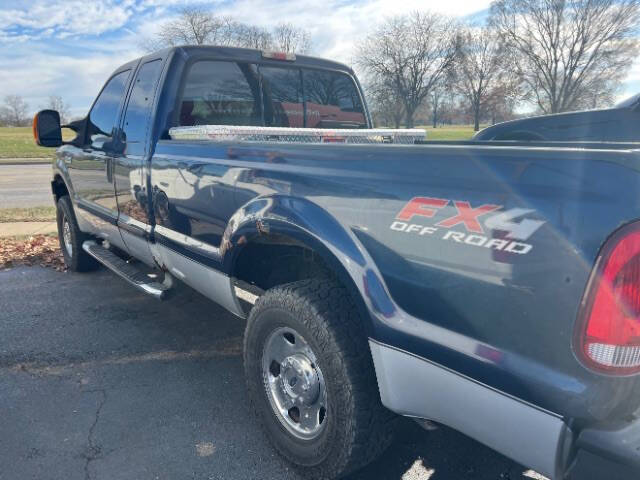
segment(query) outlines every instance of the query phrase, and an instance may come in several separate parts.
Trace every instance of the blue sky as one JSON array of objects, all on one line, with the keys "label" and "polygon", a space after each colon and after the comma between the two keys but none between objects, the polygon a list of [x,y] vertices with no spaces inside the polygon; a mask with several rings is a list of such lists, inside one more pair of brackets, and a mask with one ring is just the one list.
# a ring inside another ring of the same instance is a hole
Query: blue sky
[{"label": "blue sky", "polygon": [[[311,32],[314,44],[313,54],[351,63],[353,47],[371,25],[391,15],[426,9],[462,18],[481,18],[491,0],[332,0],[195,0],[191,1],[169,0],[28,0],[20,2],[15,0],[0,0],[0,99],[9,93],[24,96],[32,113],[45,104],[49,94],[61,95],[70,106],[73,116],[84,115],[108,75],[118,66],[144,53],[140,46],[144,38],[151,38],[162,23],[176,16],[180,8],[186,4],[201,4],[221,15],[230,15],[239,20],[264,26],[272,26],[283,21],[302,26]],[[640,65],[635,65],[621,96],[640,91]]]}]

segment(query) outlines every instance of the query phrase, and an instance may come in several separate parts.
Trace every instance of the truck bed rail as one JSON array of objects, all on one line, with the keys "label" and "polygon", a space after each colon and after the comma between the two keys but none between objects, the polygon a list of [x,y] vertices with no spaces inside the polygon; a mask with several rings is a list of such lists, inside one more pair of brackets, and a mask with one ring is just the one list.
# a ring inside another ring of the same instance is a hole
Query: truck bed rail
[{"label": "truck bed rail", "polygon": [[426,131],[421,129],[332,129],[242,126],[210,125],[198,125],[200,126],[174,127],[168,131],[171,138],[177,140],[241,141],[271,142],[286,143],[292,142],[303,143],[335,143],[368,144],[386,143],[401,144],[413,144],[426,139]]}]

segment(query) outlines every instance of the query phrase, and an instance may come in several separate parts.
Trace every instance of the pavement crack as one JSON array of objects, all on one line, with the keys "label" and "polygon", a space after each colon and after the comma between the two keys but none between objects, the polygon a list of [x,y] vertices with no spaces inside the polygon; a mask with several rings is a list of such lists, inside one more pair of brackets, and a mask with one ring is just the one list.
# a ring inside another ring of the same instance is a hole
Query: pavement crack
[{"label": "pavement crack", "polygon": [[90,426],[87,438],[87,448],[83,456],[86,461],[84,469],[85,476],[85,480],[91,480],[91,475],[89,469],[91,462],[99,458],[101,453],[101,447],[95,443],[94,434],[96,428],[99,421],[101,412],[106,402],[107,398],[106,389],[97,389],[95,390],[88,390],[84,393],[100,393],[101,396],[100,401],[97,407],[94,420],[91,426]]}]

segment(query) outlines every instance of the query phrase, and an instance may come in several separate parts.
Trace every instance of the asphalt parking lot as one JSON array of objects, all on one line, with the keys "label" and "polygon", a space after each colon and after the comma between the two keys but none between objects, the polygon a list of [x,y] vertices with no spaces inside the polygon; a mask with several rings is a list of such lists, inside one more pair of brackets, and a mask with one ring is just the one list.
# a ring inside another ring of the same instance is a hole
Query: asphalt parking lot
[{"label": "asphalt parking lot", "polygon": [[[241,340],[244,323],[186,287],[177,297],[161,303],[135,292],[115,276],[104,270],[88,274],[61,273],[36,267],[0,271],[0,480],[29,479],[294,479],[301,478],[270,446],[248,411],[242,371]],[[440,480],[449,479],[512,479],[541,478],[472,440],[443,426],[427,432],[408,419],[400,423],[396,442],[379,461],[351,478],[356,479]]]}]

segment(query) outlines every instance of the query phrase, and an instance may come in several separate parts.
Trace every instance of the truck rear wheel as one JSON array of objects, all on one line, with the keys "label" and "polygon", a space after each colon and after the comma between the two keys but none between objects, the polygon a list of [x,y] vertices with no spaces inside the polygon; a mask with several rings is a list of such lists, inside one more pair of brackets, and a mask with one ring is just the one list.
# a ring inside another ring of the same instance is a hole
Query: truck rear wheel
[{"label": "truck rear wheel", "polygon": [[246,328],[244,344],[244,360],[247,385],[252,405],[272,443],[283,456],[303,470],[304,478],[329,479],[341,477],[369,463],[386,449],[392,438],[394,415],[381,405],[370,353],[357,310],[345,288],[331,280],[312,279],[275,287],[261,296],[251,311]]},{"label": "truck rear wheel", "polygon": [[61,249],[66,267],[72,271],[81,272],[93,270],[98,267],[98,263],[82,249],[82,243],[90,238],[80,230],[77,223],[70,198],[66,195],[59,198],[56,206],[57,208],[56,213],[58,236]]}]

